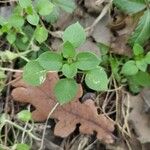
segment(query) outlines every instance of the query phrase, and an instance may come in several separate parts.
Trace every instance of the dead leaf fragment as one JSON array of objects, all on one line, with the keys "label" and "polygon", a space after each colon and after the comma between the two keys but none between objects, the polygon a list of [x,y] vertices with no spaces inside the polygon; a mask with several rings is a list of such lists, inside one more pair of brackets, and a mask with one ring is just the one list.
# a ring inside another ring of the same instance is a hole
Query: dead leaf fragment
[{"label": "dead leaf fragment", "polygon": [[150,142],[150,120],[149,115],[144,112],[143,109],[144,102],[141,96],[139,95],[137,96],[130,96],[130,105],[132,109],[129,115],[129,120],[132,124],[137,135],[137,139],[142,143],[146,143]]},{"label": "dead leaf fragment", "polygon": [[[59,120],[57,121],[54,131],[55,135],[61,136],[62,137],[66,137],[75,130],[77,124],[80,124],[79,131],[84,134],[88,134],[92,135],[95,130],[97,133],[97,138],[107,143],[112,143],[113,141],[113,137],[112,133],[114,129],[114,124],[103,115],[104,114],[99,115],[97,114],[97,110],[92,100],[87,100],[86,102],[82,103],[78,100],[82,95],[82,89],[81,85],[79,85],[79,89],[76,98],[71,102],[62,106],[58,106],[51,116],[50,117],[50,118]],[[56,83],[59,79],[57,73],[49,73],[46,80],[45,81],[41,86],[35,87],[30,86],[26,84],[21,80],[17,81],[13,86],[17,87],[12,91],[12,95],[15,101],[23,102],[32,104],[35,108],[35,111],[32,112],[33,119],[36,121],[42,121],[46,120],[49,113],[57,103],[53,92],[54,87]]]}]

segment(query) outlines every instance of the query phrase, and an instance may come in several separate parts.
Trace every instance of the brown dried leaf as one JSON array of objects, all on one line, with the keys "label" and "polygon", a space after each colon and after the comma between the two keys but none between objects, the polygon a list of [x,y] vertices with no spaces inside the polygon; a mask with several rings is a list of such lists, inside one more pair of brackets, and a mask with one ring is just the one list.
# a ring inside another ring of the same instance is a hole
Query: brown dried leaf
[{"label": "brown dried leaf", "polygon": [[[49,117],[51,118],[58,119],[58,121],[55,127],[54,131],[55,135],[62,136],[60,137],[65,137],[67,136],[75,130],[77,124],[80,124],[80,132],[86,134],[92,134],[95,130],[97,133],[97,138],[107,143],[112,143],[113,141],[113,137],[112,132],[114,129],[114,124],[103,115],[99,115],[98,116],[96,107],[94,106],[94,102],[91,100],[87,100],[86,102],[82,103],[78,100],[82,95],[82,88],[80,84],[79,87],[78,93],[75,99],[71,102],[62,106],[58,106],[51,116]],[[17,87],[12,91],[12,95],[15,101],[24,102],[32,104],[36,109],[32,113],[33,119],[36,121],[42,121],[46,120],[49,113],[56,104],[57,103],[53,92],[54,87],[56,83],[59,79],[57,74],[55,73],[49,73],[46,80],[41,86],[37,87],[33,87],[26,84],[21,80],[17,81],[13,86]]]},{"label": "brown dried leaf", "polygon": [[150,135],[149,137],[150,133],[150,120],[149,115],[145,113],[143,109],[144,103],[144,101],[142,97],[140,96],[142,95],[132,96],[130,94],[130,106],[132,109],[129,115],[128,119],[131,123],[132,124],[136,134],[137,134],[137,139],[142,143],[146,143],[150,142]]}]

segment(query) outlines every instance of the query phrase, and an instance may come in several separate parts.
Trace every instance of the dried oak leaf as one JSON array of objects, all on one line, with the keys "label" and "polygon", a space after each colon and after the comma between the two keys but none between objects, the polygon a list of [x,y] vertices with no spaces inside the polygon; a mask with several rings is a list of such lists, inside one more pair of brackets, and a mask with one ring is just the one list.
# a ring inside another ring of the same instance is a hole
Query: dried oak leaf
[{"label": "dried oak leaf", "polygon": [[[79,129],[81,133],[88,134],[93,134],[94,131],[98,132],[97,133],[97,138],[107,143],[112,143],[113,141],[113,137],[112,133],[114,129],[114,124],[103,115],[99,115],[98,116],[96,106],[95,108],[94,103],[92,100],[88,100],[83,103],[80,102],[79,99],[82,95],[82,89],[81,85],[79,85],[79,89],[76,98],[74,98],[74,100],[69,103],[62,106],[58,106],[56,109],[50,117],[54,119],[58,119],[58,123],[57,121],[54,131],[54,134],[58,136],[65,137],[66,137],[75,130],[77,124],[81,124]],[[33,119],[36,121],[42,121],[46,120],[49,113],[55,105],[57,103],[53,92],[54,87],[56,83],[59,79],[57,74],[55,73],[48,73],[47,78],[43,84],[37,87],[33,87],[28,85],[21,80],[21,79],[17,81],[12,85],[17,88],[12,91],[12,95],[15,101],[23,102],[32,104],[36,109],[32,113]]]}]

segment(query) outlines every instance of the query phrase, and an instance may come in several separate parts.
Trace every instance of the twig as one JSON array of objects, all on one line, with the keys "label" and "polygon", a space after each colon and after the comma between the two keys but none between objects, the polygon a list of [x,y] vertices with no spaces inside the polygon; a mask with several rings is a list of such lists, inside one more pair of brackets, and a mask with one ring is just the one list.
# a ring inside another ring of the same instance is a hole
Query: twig
[{"label": "twig", "polygon": [[17,2],[17,0],[6,0],[2,1],[0,0],[0,3],[6,3]]},{"label": "twig", "polygon": [[[10,85],[8,85],[6,93],[5,107],[4,110],[5,114],[9,113],[8,112],[8,106],[10,94]],[[6,147],[7,145],[7,141],[8,135],[7,131],[8,133],[8,127],[6,124],[5,129],[5,136],[4,143]],[[8,75],[8,81],[9,83],[12,79],[12,72],[9,72]],[[11,64],[11,68],[13,68],[13,64]]]},{"label": "twig", "polygon": [[5,120],[5,122],[11,125],[12,125],[22,131],[27,133],[29,136],[38,141],[41,141],[41,139],[32,134],[31,131],[27,130],[26,130],[22,127],[16,124],[9,120]]},{"label": "twig", "polygon": [[10,68],[4,68],[0,67],[0,69],[1,71],[14,72],[22,73],[24,71],[22,70],[18,70]]},{"label": "twig", "polygon": [[101,19],[105,16],[109,9],[111,5],[112,1],[112,0],[103,8],[103,9],[99,15],[95,20],[92,25],[86,28],[85,31],[86,31],[88,36],[90,36],[93,31],[95,27]]},{"label": "twig", "polygon": [[48,122],[49,119],[52,114],[56,109],[59,105],[59,103],[56,103],[52,110],[50,112],[47,118],[44,129],[42,137],[41,145],[39,149],[40,150],[44,149],[43,148],[45,135]]}]

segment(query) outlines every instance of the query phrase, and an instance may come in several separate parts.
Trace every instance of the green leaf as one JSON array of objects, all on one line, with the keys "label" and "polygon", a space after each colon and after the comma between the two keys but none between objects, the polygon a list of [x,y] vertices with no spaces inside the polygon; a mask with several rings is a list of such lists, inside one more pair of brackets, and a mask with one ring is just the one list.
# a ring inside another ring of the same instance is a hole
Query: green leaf
[{"label": "green leaf", "polygon": [[78,47],[85,42],[86,38],[86,35],[83,27],[77,22],[77,23],[71,25],[67,28],[66,29],[64,32],[63,37],[63,41],[66,42],[68,41],[73,44],[74,47]]},{"label": "green leaf", "polygon": [[16,150],[30,150],[30,149],[29,145],[25,144],[16,144]]},{"label": "green leaf", "polygon": [[28,15],[27,17],[27,21],[32,25],[36,25],[34,26],[38,25],[39,21],[40,20],[38,15],[36,14],[31,14],[33,15]]},{"label": "green leaf", "polygon": [[123,65],[122,70],[121,72],[125,75],[127,75],[128,76],[137,74],[138,70],[137,66],[136,65],[135,61],[131,60],[128,61]]},{"label": "green leaf", "polygon": [[146,8],[146,7],[145,3],[138,2],[138,1],[124,0],[113,0],[113,3],[121,10],[126,13],[133,14],[141,11]]},{"label": "green leaf", "polygon": [[16,33],[12,32],[8,32],[7,37],[6,37],[9,43],[12,44],[15,42],[16,38]]},{"label": "green leaf", "polygon": [[137,60],[136,63],[136,67],[137,65],[138,69],[144,72],[145,72],[147,68],[147,64],[145,60],[146,59],[140,59],[142,60]]},{"label": "green leaf", "polygon": [[0,70],[0,79],[5,79],[6,77],[6,75],[4,71]]},{"label": "green leaf", "polygon": [[150,64],[150,52],[148,52],[145,57],[145,62],[148,64]]},{"label": "green leaf", "polygon": [[78,86],[75,80],[71,79],[62,79],[60,80],[59,80],[54,89],[54,92],[57,100],[61,105],[69,102],[74,99],[77,93],[78,87]]},{"label": "green leaf", "polygon": [[62,65],[62,59],[61,55],[53,52],[47,51],[49,52],[45,52],[39,56],[38,61],[43,68],[49,71],[59,71],[61,69]]},{"label": "green leaf", "polygon": [[102,67],[98,67],[94,69],[89,71],[86,75],[85,80],[86,85],[90,88],[97,91],[106,91],[108,88],[108,81],[109,83],[107,76],[107,75],[103,68]]},{"label": "green leaf", "polygon": [[144,53],[144,49],[143,48],[140,44],[136,43],[135,43],[133,47],[133,52],[135,56],[138,56]]},{"label": "green leaf", "polygon": [[0,17],[0,24],[2,27],[5,23],[6,25],[6,20],[1,16]]},{"label": "green leaf", "polygon": [[76,55],[78,56],[76,57],[77,61],[77,68],[83,70],[89,70],[93,69],[99,65],[100,61],[100,60],[94,53],[88,52],[82,52]]},{"label": "green leaf", "polygon": [[55,23],[57,20],[59,16],[59,8],[56,7],[56,5],[53,9],[53,10],[49,15],[45,16],[45,20],[49,23],[50,22],[51,23]]},{"label": "green leaf", "polygon": [[28,62],[24,68],[23,73],[23,80],[29,84],[33,86],[37,86],[43,83],[46,77],[46,72],[40,65],[37,61],[33,60],[33,61]]},{"label": "green leaf", "polygon": [[110,47],[102,43],[98,43],[98,45],[100,49],[100,54],[102,55],[106,55],[108,53],[110,48],[108,48]]},{"label": "green leaf", "polygon": [[27,122],[31,120],[32,120],[32,115],[30,111],[26,110],[23,110],[17,114],[17,118],[22,121]]},{"label": "green leaf", "polygon": [[27,8],[27,7],[32,5],[32,1],[30,0],[19,0],[19,3],[22,8]]},{"label": "green leaf", "polygon": [[74,4],[74,0],[59,0],[55,1],[56,6],[57,5],[67,12],[72,13],[76,7],[75,2]]},{"label": "green leaf", "polygon": [[150,11],[148,8],[148,10],[144,12],[144,14],[141,18],[139,22],[137,27],[136,28],[134,32],[129,40],[129,42],[132,46],[134,43],[139,43],[140,45],[144,45],[146,41],[150,38]]},{"label": "green leaf", "polygon": [[40,44],[47,40],[48,36],[48,32],[46,28],[42,26],[43,27],[37,27],[35,31],[35,38]]},{"label": "green leaf", "polygon": [[49,15],[53,10],[54,4],[53,6],[53,2],[52,4],[49,0],[38,0],[37,7],[39,14],[43,16]]},{"label": "green leaf", "polygon": [[76,53],[74,46],[69,42],[68,41],[64,43],[63,46],[63,50],[62,54],[63,52],[63,57],[66,58],[71,58],[75,57]]},{"label": "green leaf", "polygon": [[62,68],[62,71],[63,75],[64,75],[68,78],[73,78],[77,73],[77,68],[75,63],[71,64],[64,64]]},{"label": "green leaf", "polygon": [[9,20],[9,24],[15,28],[20,28],[24,25],[24,21],[23,17],[22,17],[18,15],[13,15],[9,18],[8,22]]},{"label": "green leaf", "polygon": [[129,79],[133,82],[135,82],[133,83],[137,85],[140,86],[138,85],[145,87],[150,87],[150,77],[149,73],[140,71],[134,76],[131,76]]}]

